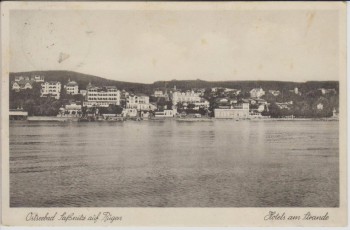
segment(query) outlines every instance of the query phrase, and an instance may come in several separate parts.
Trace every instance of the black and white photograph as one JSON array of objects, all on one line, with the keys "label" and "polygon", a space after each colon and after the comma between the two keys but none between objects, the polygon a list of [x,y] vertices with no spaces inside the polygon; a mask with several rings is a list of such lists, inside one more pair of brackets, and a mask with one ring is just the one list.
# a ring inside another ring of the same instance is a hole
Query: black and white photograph
[{"label": "black and white photograph", "polygon": [[[312,208],[337,210],[344,206],[346,172],[345,131],[345,76],[344,55],[345,21],[341,21],[346,8],[344,2],[315,4],[295,3],[288,8],[265,7],[264,3],[248,8],[249,4],[223,2],[217,5],[210,3],[164,3],[111,3],[105,7],[89,8],[79,4],[62,7],[64,3],[44,4],[38,3],[7,10],[8,49],[3,49],[3,56],[9,62],[2,77],[2,94],[7,93],[1,109],[5,110],[8,134],[1,139],[8,142],[7,158],[3,158],[3,164],[8,164],[8,209],[31,210],[51,208],[134,208],[167,210],[171,208],[195,208],[201,210],[216,208],[263,208],[265,214],[260,217],[261,221],[278,216],[268,211],[277,208],[309,208],[310,212],[301,214],[301,220],[333,219],[331,212],[312,212]],[[31,211],[24,219],[41,218]]]}]

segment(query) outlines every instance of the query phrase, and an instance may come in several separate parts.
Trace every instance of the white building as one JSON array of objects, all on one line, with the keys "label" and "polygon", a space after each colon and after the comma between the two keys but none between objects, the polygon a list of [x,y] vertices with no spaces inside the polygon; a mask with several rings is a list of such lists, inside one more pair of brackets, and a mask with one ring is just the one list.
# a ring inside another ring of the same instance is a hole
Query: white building
[{"label": "white building", "polygon": [[259,104],[258,107],[257,111],[261,113],[262,112],[265,110],[265,105],[263,104]]},{"label": "white building", "polygon": [[297,94],[299,94],[299,91],[297,87],[294,88],[294,93]]},{"label": "white building", "polygon": [[214,109],[214,117],[216,118],[223,119],[242,118],[248,118],[249,116],[249,103],[243,103],[243,104],[236,106],[232,108],[226,109]]},{"label": "white building", "polygon": [[269,94],[270,93],[274,96],[279,96],[280,95],[280,91],[278,90],[269,90]]},{"label": "white building", "polygon": [[205,108],[205,109],[209,108],[210,102],[203,98],[201,98],[199,102],[194,102],[195,107],[194,109],[198,110],[200,108]]},{"label": "white building", "polygon": [[32,77],[31,75],[31,80],[37,82],[44,82],[44,76],[37,75],[33,75]]},{"label": "white building", "polygon": [[216,92],[220,90],[223,90],[224,92],[225,88],[223,87],[215,87],[211,88],[212,93],[213,92]]},{"label": "white building", "polygon": [[112,104],[113,105],[120,105],[120,91],[114,86],[97,87],[89,85],[87,89],[86,96],[86,101],[84,101],[83,105],[89,107],[107,107]]},{"label": "white building", "polygon": [[155,117],[160,118],[164,118],[169,117],[167,118],[173,117],[175,116],[177,111],[175,109],[173,110],[169,110],[159,111],[155,112]]},{"label": "white building", "polygon": [[318,111],[319,110],[323,110],[324,107],[322,103],[318,103],[317,106]]},{"label": "white building", "polygon": [[297,95],[301,95],[301,91],[300,93],[299,90],[296,86],[293,90],[290,90],[288,91]]},{"label": "white building", "polygon": [[126,101],[126,107],[127,109],[132,108],[136,109],[139,111],[143,110],[144,111],[148,110],[147,111],[152,109],[153,107],[149,102],[149,96],[142,94],[131,94],[127,96]]},{"label": "white building", "polygon": [[250,97],[253,98],[259,98],[263,96],[264,94],[265,96],[265,92],[261,87],[259,88],[255,88],[250,91]]},{"label": "white building", "polygon": [[126,108],[128,109],[124,109],[122,113],[123,115],[123,117],[137,117],[138,114],[137,109],[133,108]]},{"label": "white building", "polygon": [[15,79],[16,83],[17,82],[24,80],[29,81],[30,80],[28,76],[16,76]]},{"label": "white building", "polygon": [[84,96],[84,98],[87,94],[87,90],[80,90],[80,94]]},{"label": "white building", "polygon": [[57,116],[58,117],[78,117],[82,110],[82,106],[75,103],[73,103],[65,105],[65,107],[60,108],[59,113]]},{"label": "white building", "polygon": [[14,82],[12,85],[12,90],[18,91],[17,92],[21,90],[21,87],[19,83],[18,82]]},{"label": "white building", "polygon": [[74,95],[79,94],[79,87],[77,82],[68,80],[68,83],[64,86],[66,90],[67,94],[71,94]]},{"label": "white building", "polygon": [[336,90],[335,89],[331,89],[319,88],[321,89],[317,89],[321,91],[322,95],[328,94],[331,93],[336,94]]},{"label": "white building", "polygon": [[16,81],[12,83],[12,90],[13,90],[17,92],[21,91],[19,90],[31,89],[33,88],[32,83],[34,82],[27,80],[20,80],[22,81],[17,81],[16,83]]},{"label": "white building", "polygon": [[200,102],[201,100],[200,93],[195,93],[192,89],[192,91],[187,90],[189,91],[184,92],[174,91],[172,95],[172,99],[173,105],[175,105],[180,102],[181,103],[193,103]]},{"label": "white building", "polygon": [[43,97],[52,96],[56,98],[54,99],[58,99],[60,98],[61,88],[61,83],[57,81],[48,81],[41,84],[41,97]]},{"label": "white building", "polygon": [[332,112],[333,112],[333,116],[331,117],[335,118],[338,118],[339,116],[339,114],[335,108],[334,108]]},{"label": "white building", "polygon": [[276,104],[279,108],[280,109],[285,109],[290,110],[293,104],[293,101],[288,101],[290,102],[284,102],[280,103],[276,102]]}]

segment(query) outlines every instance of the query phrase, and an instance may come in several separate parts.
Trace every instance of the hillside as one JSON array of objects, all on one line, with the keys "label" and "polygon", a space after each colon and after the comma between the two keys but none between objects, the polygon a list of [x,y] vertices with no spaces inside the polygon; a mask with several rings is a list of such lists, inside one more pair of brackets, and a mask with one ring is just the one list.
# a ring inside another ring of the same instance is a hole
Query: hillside
[{"label": "hillside", "polygon": [[106,85],[116,86],[117,88],[142,93],[151,94],[154,89],[167,87],[168,88],[175,88],[185,90],[195,88],[204,88],[221,87],[241,89],[243,92],[247,92],[253,88],[262,87],[265,91],[270,89],[277,90],[289,90],[298,87],[300,91],[308,91],[320,88],[334,88],[339,92],[339,81],[317,81],[303,82],[271,81],[205,81],[197,79],[198,80],[181,80],[161,81],[157,81],[152,84],[136,83],[111,80],[96,76],[69,71],[33,71],[31,72],[24,72],[10,73],[10,80],[13,81],[15,76],[29,76],[37,74],[45,76],[45,80],[50,81],[60,81],[64,84],[70,79],[78,82],[80,89],[86,88],[87,84],[90,82],[95,85],[99,86]]},{"label": "hillside", "polygon": [[10,73],[10,81],[13,81],[16,76],[23,76],[40,75],[45,76],[45,81],[59,81],[63,84],[67,83],[69,78],[72,81],[76,81],[79,85],[79,89],[85,89],[89,82],[94,85],[99,86],[115,86],[120,89],[133,90],[137,92],[146,92],[150,87],[150,85],[139,83],[135,83],[119,81],[111,80],[96,76],[70,71],[32,71],[30,72],[24,72]]},{"label": "hillside", "polygon": [[302,91],[307,91],[319,88],[335,88],[338,92],[339,86],[339,81],[323,81],[301,82],[303,83],[297,82],[275,81],[205,81],[197,79],[198,80],[182,80],[162,81],[158,81],[153,84],[155,88],[160,87],[164,87],[166,84],[168,88],[172,88],[175,86],[179,89],[203,88],[222,87],[240,89],[244,92],[249,92],[252,88],[256,88],[261,87],[265,90],[288,90],[293,89],[297,87]]}]

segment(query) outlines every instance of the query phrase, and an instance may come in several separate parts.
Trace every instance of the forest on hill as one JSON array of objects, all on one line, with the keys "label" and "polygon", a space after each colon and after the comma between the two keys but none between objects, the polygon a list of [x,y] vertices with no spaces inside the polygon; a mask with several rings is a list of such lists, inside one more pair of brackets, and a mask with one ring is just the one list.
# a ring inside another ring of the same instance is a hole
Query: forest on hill
[{"label": "forest on hill", "polygon": [[243,92],[248,92],[253,88],[262,87],[265,91],[272,90],[290,90],[298,87],[300,92],[301,91],[307,92],[319,88],[333,88],[339,91],[339,81],[317,81],[301,82],[279,81],[235,81],[237,80],[229,81],[206,81],[198,79],[196,80],[181,80],[161,81],[157,81],[151,84],[127,82],[107,79],[101,77],[70,71],[33,71],[31,72],[26,72],[10,73],[10,81],[13,81],[16,76],[25,76],[40,75],[45,76],[45,81],[59,81],[63,84],[67,83],[69,79],[75,81],[79,84],[79,89],[85,89],[89,82],[97,86],[115,86],[121,90],[123,89],[137,93],[151,94],[156,88],[165,88],[172,89],[175,87],[182,90],[187,90],[197,88],[206,88],[221,87],[239,89]]},{"label": "forest on hill", "polygon": [[[339,81],[333,81],[292,82],[278,81],[220,81],[184,80],[158,81],[150,84],[126,82],[107,79],[100,77],[69,71],[36,71],[32,72],[10,73],[10,82],[14,82],[16,76],[26,76],[30,77],[36,75],[44,76],[46,81],[60,81],[63,86],[70,80],[78,83],[80,89],[86,89],[86,86],[90,83],[97,86],[115,86],[120,90],[124,90],[135,93],[143,93],[148,95],[152,95],[155,89],[163,89],[167,88],[169,91],[175,88],[178,90],[205,89],[203,97],[209,101],[210,105],[209,110],[212,112],[216,106],[216,102],[218,98],[227,97],[231,100],[240,100],[250,97],[249,91],[254,88],[262,88],[267,93],[261,98],[267,101],[270,105],[268,110],[264,111],[266,116],[279,117],[292,115],[298,117],[327,117],[331,116],[334,109],[338,111],[339,105]],[[48,116],[55,116],[61,106],[72,100],[83,102],[84,98],[81,94],[73,95],[66,94],[62,89],[60,100],[57,100],[51,97],[41,97],[41,83],[33,83],[33,89],[22,90],[18,92],[11,90],[12,84],[10,83],[10,109],[22,108],[28,111],[29,115]],[[232,99],[224,93],[224,88],[236,89],[241,90],[240,96],[231,95]],[[289,102],[293,100],[293,104],[287,109],[282,109],[278,108],[278,103]],[[334,93],[321,94],[320,88],[327,89],[333,89]],[[213,97],[211,88],[222,87],[221,92],[217,91]],[[277,96],[272,95],[268,90],[278,90],[281,94]],[[324,107],[322,110],[316,109],[320,103]],[[294,88],[298,88],[298,94],[294,93]]]}]

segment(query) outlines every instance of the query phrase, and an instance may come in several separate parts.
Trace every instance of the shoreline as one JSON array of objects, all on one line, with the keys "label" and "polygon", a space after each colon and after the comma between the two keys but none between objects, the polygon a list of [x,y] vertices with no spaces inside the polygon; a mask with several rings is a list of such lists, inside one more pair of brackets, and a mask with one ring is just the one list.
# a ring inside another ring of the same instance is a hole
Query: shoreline
[{"label": "shoreline", "polygon": [[[172,117],[170,118],[151,118],[138,120],[136,119],[114,120],[102,120],[90,121],[93,122],[113,122],[136,121],[160,121],[171,120],[189,122],[211,121],[224,120],[231,120],[236,122],[239,121],[255,121],[253,122],[260,121],[339,121],[339,119],[337,118],[248,118],[244,119],[226,118],[216,118],[212,117],[208,118],[180,118]],[[79,122],[79,118],[77,117],[66,117],[44,116],[28,116],[27,119],[23,120],[9,120],[12,121],[23,121],[38,122],[43,121],[48,122],[46,121],[55,122]]]}]

